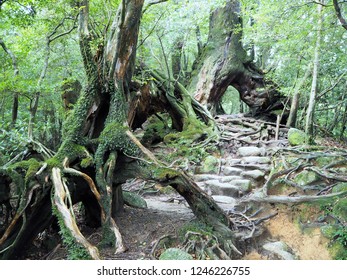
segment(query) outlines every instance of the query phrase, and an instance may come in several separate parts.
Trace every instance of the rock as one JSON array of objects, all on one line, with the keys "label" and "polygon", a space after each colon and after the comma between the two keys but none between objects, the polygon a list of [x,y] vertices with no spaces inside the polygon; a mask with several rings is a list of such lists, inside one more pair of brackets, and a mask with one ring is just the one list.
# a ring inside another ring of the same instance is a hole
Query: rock
[{"label": "rock", "polygon": [[239,176],[224,176],[220,178],[220,182],[225,183],[230,183],[236,180],[242,180],[243,178]]},{"label": "rock", "polygon": [[204,161],[201,168],[202,173],[206,173],[210,174],[217,173],[219,169],[219,159],[213,156],[207,156]]},{"label": "rock", "polygon": [[244,163],[251,164],[267,164],[271,163],[271,159],[268,157],[248,156],[250,157],[246,157],[242,158],[242,162]]},{"label": "rock", "polygon": [[198,174],[194,175],[194,178],[195,182],[200,182],[210,180],[218,180],[222,177],[221,176],[212,174]]},{"label": "rock", "polygon": [[243,170],[238,168],[226,166],[224,167],[223,167],[222,171],[224,175],[229,176],[229,175],[236,176],[240,175],[242,171]]},{"label": "rock", "polygon": [[314,172],[312,171],[307,171],[305,170],[301,172],[294,178],[294,182],[301,186],[306,186],[316,182],[320,180],[320,176]]},{"label": "rock", "polygon": [[193,260],[192,256],[186,252],[178,248],[170,248],[166,250],[160,255],[159,260]]},{"label": "rock", "polygon": [[230,166],[232,165],[241,163],[241,159],[237,158],[228,158],[227,160],[226,158],[225,165],[229,165]]},{"label": "rock", "polygon": [[294,128],[290,128],[288,132],[288,138],[289,144],[293,146],[302,145],[306,144],[308,141],[308,137],[306,133],[300,130]]},{"label": "rock", "polygon": [[236,199],[228,196],[214,195],[211,197],[219,204],[227,204],[231,206],[235,206],[236,202]]},{"label": "rock", "polygon": [[238,154],[242,157],[253,156],[257,156],[264,155],[265,153],[265,149],[256,147],[249,146],[251,147],[240,147],[238,150]]},{"label": "rock", "polygon": [[241,180],[236,180],[232,181],[232,184],[238,187],[239,187],[239,189],[243,192],[247,192],[251,190],[252,186],[251,181],[247,179],[239,179]]},{"label": "rock", "polygon": [[243,177],[248,178],[255,180],[259,180],[264,179],[265,173],[265,172],[258,170],[250,170],[248,171],[243,171],[241,174]]},{"label": "rock", "polygon": [[265,250],[273,254],[280,259],[285,260],[295,260],[295,256],[289,252],[287,252],[291,249],[288,246],[288,245],[281,241],[276,241],[278,242],[272,242],[264,244],[263,247]]},{"label": "rock", "polygon": [[140,196],[134,193],[126,191],[123,191],[123,199],[125,204],[132,207],[139,208],[147,208],[147,204],[145,200]]}]

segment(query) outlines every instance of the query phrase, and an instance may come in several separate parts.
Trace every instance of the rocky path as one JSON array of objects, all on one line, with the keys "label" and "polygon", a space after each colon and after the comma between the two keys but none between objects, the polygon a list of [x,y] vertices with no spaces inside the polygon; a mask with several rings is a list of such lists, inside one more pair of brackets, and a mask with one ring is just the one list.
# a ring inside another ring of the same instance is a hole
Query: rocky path
[{"label": "rocky path", "polygon": [[267,154],[265,149],[252,146],[238,148],[237,154],[229,157],[218,159],[210,157],[205,160],[202,167],[198,173],[194,175],[194,179],[200,187],[214,198],[224,209],[233,208],[236,204],[236,200],[239,199],[253,190],[263,185],[267,176],[271,169],[271,159]]}]

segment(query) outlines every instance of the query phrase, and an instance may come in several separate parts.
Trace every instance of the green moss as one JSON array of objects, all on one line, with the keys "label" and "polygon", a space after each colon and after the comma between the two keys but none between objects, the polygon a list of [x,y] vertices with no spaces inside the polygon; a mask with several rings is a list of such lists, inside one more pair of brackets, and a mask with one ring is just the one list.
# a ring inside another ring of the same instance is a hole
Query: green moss
[{"label": "green moss", "polygon": [[145,200],[140,196],[134,193],[126,191],[123,191],[123,195],[124,203],[129,206],[137,208],[143,208],[141,209],[147,208],[147,204]]},{"label": "green moss", "polygon": [[126,132],[128,129],[127,127],[115,121],[114,121],[107,124],[101,134],[99,138],[101,149],[99,150],[119,150],[125,153],[125,154],[134,156],[138,155],[139,151],[138,147],[132,142],[126,134]]},{"label": "green moss", "polygon": [[85,157],[87,158],[83,158],[80,164],[82,168],[86,168],[92,166],[94,163],[94,161],[92,157]]},{"label": "green moss", "polygon": [[[170,131],[168,127],[170,123],[165,123],[161,120],[153,116],[151,117],[150,117],[148,121],[149,123],[146,128],[145,132],[141,140],[142,143],[146,145],[147,144],[148,145],[161,142],[164,138],[169,132]],[[167,116],[163,116],[163,119],[169,117]]]},{"label": "green moss", "polygon": [[38,162],[36,159],[32,158],[26,161],[22,161],[14,164],[11,168],[15,169],[20,168],[26,171],[25,178],[25,182],[28,182],[29,179],[32,178],[41,167],[42,165],[42,163]]},{"label": "green moss", "polygon": [[308,143],[308,137],[305,132],[302,131],[294,128],[290,128],[288,132],[288,140],[290,144],[290,145],[295,146],[299,145],[303,145],[307,143]]},{"label": "green moss", "polygon": [[186,252],[178,248],[170,248],[166,250],[160,255],[159,261],[160,260],[193,260],[192,256]]},{"label": "green moss", "polygon": [[[210,237],[210,239],[213,235],[213,228],[198,220],[194,220],[194,221],[189,222],[184,225],[179,229],[178,233],[179,239],[183,242],[185,239],[185,234],[188,232],[194,232],[202,234],[203,236]],[[197,239],[200,238],[195,235],[192,235],[191,239]]]},{"label": "green moss", "polygon": [[309,171],[303,170],[305,171],[300,172],[294,179],[295,182],[301,186],[306,186],[314,183],[320,180],[320,176],[314,172],[313,171]]},{"label": "green moss", "polygon": [[332,192],[335,193],[347,191],[347,182],[341,182],[337,184],[333,187]]},{"label": "green moss", "polygon": [[162,181],[167,181],[176,178],[178,175],[179,177],[179,172],[173,169],[163,167],[161,168],[157,168],[152,171],[152,174],[153,178],[159,181],[164,182]]},{"label": "green moss", "polygon": [[62,165],[62,161],[59,161],[57,157],[53,157],[47,160],[46,161],[48,168],[51,169],[54,167],[61,167]]},{"label": "green moss", "polygon": [[[52,209],[53,215],[57,217],[58,223],[60,230],[59,232],[63,241],[64,245],[67,247],[68,251],[68,259],[71,260],[88,260],[92,259],[89,253],[82,245],[77,242],[70,232],[70,230],[66,227],[62,217],[60,213],[57,209],[55,205],[52,205]],[[52,194],[53,196],[53,191]]]},{"label": "green moss", "polygon": [[337,201],[333,208],[333,213],[338,217],[344,221],[346,222],[347,220],[347,198],[344,198]]}]

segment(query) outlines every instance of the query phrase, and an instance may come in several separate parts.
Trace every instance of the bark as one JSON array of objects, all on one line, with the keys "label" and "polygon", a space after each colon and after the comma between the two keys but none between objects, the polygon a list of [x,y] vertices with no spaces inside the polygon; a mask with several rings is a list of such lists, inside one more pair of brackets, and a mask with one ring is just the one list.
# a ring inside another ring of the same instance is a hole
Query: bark
[{"label": "bark", "polygon": [[287,126],[294,127],[296,127],[297,114],[299,107],[300,92],[305,82],[308,78],[311,73],[311,66],[308,66],[304,75],[304,76],[295,87],[293,95],[291,102],[290,112],[288,118],[287,122]]},{"label": "bark", "polygon": [[253,115],[268,114],[270,115],[272,110],[284,108],[281,102],[281,97],[274,84],[265,81],[263,73],[255,67],[243,48],[241,41],[242,39],[242,21],[240,17],[240,2],[236,0],[229,0],[225,7],[216,9],[211,15],[208,40],[202,51],[202,55],[198,58],[197,67],[193,72],[191,82],[189,86],[189,91],[193,93],[196,99],[203,104],[207,104],[214,113],[222,97],[228,87],[232,86],[238,90],[240,94],[240,98],[250,107]]},{"label": "bark", "polygon": [[347,22],[343,16],[341,10],[341,9],[337,0],[333,0],[333,3],[337,18],[338,18],[343,28],[345,28],[347,31]]},{"label": "bark", "polygon": [[[19,73],[19,71],[16,57],[10,49],[8,49],[4,41],[0,38],[0,44],[1,46],[4,50],[10,57],[11,58],[14,72],[14,77],[17,77]],[[12,114],[12,125],[15,125],[18,115],[18,110],[19,96],[18,92],[15,92],[13,97]]]},{"label": "bark", "polygon": [[322,17],[322,5],[317,5],[318,20],[317,25],[317,33],[316,44],[314,54],[313,66],[312,81],[311,90],[310,95],[309,102],[306,114],[306,119],[305,130],[307,134],[311,137],[313,136],[313,123],[315,104],[317,92],[318,79],[319,67],[320,47],[321,41]]}]

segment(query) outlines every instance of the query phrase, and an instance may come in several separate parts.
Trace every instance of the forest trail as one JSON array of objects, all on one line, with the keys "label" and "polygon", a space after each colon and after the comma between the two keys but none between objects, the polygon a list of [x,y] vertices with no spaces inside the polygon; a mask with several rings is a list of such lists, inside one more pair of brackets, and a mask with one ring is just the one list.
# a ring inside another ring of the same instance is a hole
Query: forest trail
[{"label": "forest trail", "polygon": [[[263,186],[268,177],[272,167],[272,157],[278,148],[288,146],[287,135],[288,129],[284,127],[278,127],[276,140],[276,128],[273,124],[249,118],[242,119],[234,116],[223,115],[217,118],[218,125],[221,132],[222,147],[221,156],[213,159],[211,154],[210,162],[202,162],[200,166],[196,168],[193,177],[198,186],[214,198],[218,205],[226,211],[231,211],[238,206],[240,200]],[[260,237],[253,240],[251,246],[245,246],[243,259],[281,259],[285,258],[304,259],[332,259],[327,248],[328,240],[324,238],[318,228],[313,229],[309,232],[301,230],[296,221],[298,217],[293,209],[284,207],[280,209],[268,206],[254,216],[268,216],[278,211],[278,215],[263,223],[263,232]],[[148,209],[138,210],[147,212],[144,227],[152,214],[153,220],[152,224],[155,228],[149,236],[153,239],[145,241],[147,255],[142,252],[139,256],[143,258],[149,258],[151,247],[162,237],[168,234],[177,235],[179,227],[194,219],[193,213],[181,197],[175,193],[156,195],[148,194],[143,196],[147,200]],[[286,247],[283,249],[271,248],[272,244]],[[117,256],[117,258],[129,258],[128,252],[123,256]],[[132,234],[137,231],[126,231]],[[166,233],[162,232],[166,228]]]},{"label": "forest trail", "polygon": [[[288,128],[278,128],[277,134],[279,139],[275,139],[276,127],[272,124],[249,118],[240,119],[234,116],[219,116],[217,120],[221,134],[221,156],[211,156],[210,162],[201,162],[201,166],[195,167],[193,177],[198,186],[213,197],[217,203],[226,211],[232,211],[236,209],[245,213],[250,211],[254,213],[252,218],[263,217],[278,214],[262,223],[262,231],[260,235],[245,242],[244,248],[240,248],[243,253],[243,259],[331,259],[327,248],[328,240],[322,236],[318,228],[307,231],[301,230],[297,221],[298,215],[293,207],[280,207],[272,205],[256,209],[240,208],[240,201],[262,187],[266,181],[272,168],[272,158],[278,148],[288,146],[287,135]],[[125,206],[125,210],[117,220],[122,232],[128,250],[122,254],[114,255],[113,248],[101,250],[101,254],[104,259],[154,259],[153,249],[160,239],[167,236],[177,237],[182,226],[195,219],[194,214],[183,199],[173,189],[169,191],[157,184],[150,184],[135,179],[123,186],[123,189],[138,193],[146,200],[148,208],[144,209],[136,209]],[[85,234],[92,243],[97,244],[101,241],[101,229],[96,230],[84,227],[82,223],[81,227]],[[48,255],[50,259],[66,258],[66,250],[61,246],[54,254]]]}]

